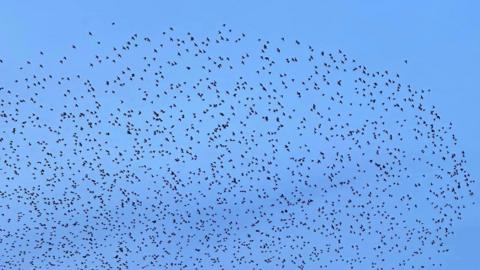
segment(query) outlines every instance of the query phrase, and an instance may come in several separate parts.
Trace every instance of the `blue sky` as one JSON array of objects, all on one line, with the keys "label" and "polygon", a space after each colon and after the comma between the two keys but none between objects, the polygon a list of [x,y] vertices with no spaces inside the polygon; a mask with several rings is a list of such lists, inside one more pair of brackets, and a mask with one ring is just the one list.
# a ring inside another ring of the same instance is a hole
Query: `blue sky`
[{"label": "blue sky", "polygon": [[[114,39],[135,32],[154,33],[157,28],[172,25],[178,29],[199,33],[208,32],[224,23],[237,30],[268,38],[287,36],[307,42],[317,48],[328,50],[341,49],[372,69],[388,69],[400,71],[404,79],[419,88],[432,89],[429,100],[436,105],[444,120],[453,121],[460,147],[466,150],[469,169],[476,178],[480,177],[480,145],[478,141],[480,129],[480,113],[478,84],[480,55],[480,2],[476,1],[308,1],[168,1],[95,1],[91,0],[75,1],[15,1],[5,0],[0,3],[0,57],[11,63],[20,63],[26,59],[38,56],[38,50],[64,52],[81,35],[92,29]],[[465,220],[457,225],[456,235],[448,241],[452,251],[442,259],[447,269],[479,269],[477,245],[480,241],[480,209],[476,206],[468,209],[465,215]],[[0,67],[0,78],[12,75],[11,69]],[[107,33],[112,21],[117,23],[116,33]],[[408,58],[408,66],[402,62]]]}]

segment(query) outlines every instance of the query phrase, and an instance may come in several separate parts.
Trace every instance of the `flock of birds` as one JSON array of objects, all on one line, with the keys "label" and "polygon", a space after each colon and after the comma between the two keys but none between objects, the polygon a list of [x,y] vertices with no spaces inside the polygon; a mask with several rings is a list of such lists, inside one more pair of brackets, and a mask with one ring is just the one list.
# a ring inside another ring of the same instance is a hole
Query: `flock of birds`
[{"label": "flock of birds", "polygon": [[[435,109],[425,98],[429,90],[417,90],[392,71],[372,71],[340,50],[333,52],[319,51],[297,40],[282,38],[272,41],[251,37],[223,26],[207,36],[179,33],[172,28],[149,37],[134,33],[121,43],[109,44],[92,32],[86,33],[84,41],[71,46],[65,56],[55,57],[41,51],[39,56],[26,62],[15,71],[17,78],[2,78],[0,82],[0,225],[0,269],[436,269],[442,266],[439,257],[448,250],[446,242],[463,211],[473,201],[472,178],[465,169],[465,153],[458,149],[451,123],[444,123]],[[10,65],[4,58],[0,65]]]}]

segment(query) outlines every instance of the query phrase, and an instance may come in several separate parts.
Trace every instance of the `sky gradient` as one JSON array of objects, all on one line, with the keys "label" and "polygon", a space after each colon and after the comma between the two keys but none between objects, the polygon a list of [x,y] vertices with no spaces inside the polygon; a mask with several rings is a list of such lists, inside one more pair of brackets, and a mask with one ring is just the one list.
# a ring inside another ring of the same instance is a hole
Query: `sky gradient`
[{"label": "sky gradient", "polygon": [[[0,67],[0,79],[13,76],[12,66],[19,65],[27,59],[38,57],[38,50],[59,54],[70,49],[71,44],[93,28],[105,39],[111,35],[112,40],[136,32],[155,33],[156,29],[174,26],[177,30],[207,33],[225,23],[232,28],[269,39],[285,36],[312,44],[315,48],[333,51],[341,49],[375,71],[387,69],[401,72],[404,80],[408,81],[417,88],[430,89],[429,101],[436,105],[444,121],[452,121],[459,141],[459,146],[466,151],[468,163],[467,167],[476,180],[480,175],[480,145],[478,141],[480,129],[480,107],[477,103],[480,98],[478,87],[480,52],[480,2],[473,1],[343,1],[177,1],[173,4],[159,1],[14,1],[7,0],[0,3],[0,58],[10,65]],[[465,212],[463,222],[458,223],[455,236],[448,240],[452,251],[441,259],[446,269],[479,269],[477,245],[480,241],[480,209],[478,204]],[[111,21],[116,23],[115,33],[109,34]],[[477,184],[476,191],[480,191]]]}]

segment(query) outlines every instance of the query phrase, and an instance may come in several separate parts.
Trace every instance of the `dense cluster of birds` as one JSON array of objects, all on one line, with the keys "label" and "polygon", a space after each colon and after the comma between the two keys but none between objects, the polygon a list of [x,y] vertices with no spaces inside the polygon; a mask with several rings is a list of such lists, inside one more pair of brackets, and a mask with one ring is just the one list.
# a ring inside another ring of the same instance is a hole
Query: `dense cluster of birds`
[{"label": "dense cluster of birds", "polygon": [[[135,33],[118,43],[102,41],[94,32],[85,33],[85,40],[70,47],[63,57],[42,52],[14,70],[17,78],[3,77],[0,82],[0,269],[434,269],[442,266],[437,258],[448,251],[446,242],[462,212],[473,200],[471,188],[474,181],[465,168],[465,153],[458,149],[451,123],[444,123],[434,106],[425,98],[429,90],[418,90],[401,79],[400,75],[389,71],[372,71],[340,50],[333,52],[319,51],[294,39],[265,40],[234,31],[225,25],[207,35],[197,35],[168,28],[148,37]],[[1,65],[10,65],[4,57]]]}]

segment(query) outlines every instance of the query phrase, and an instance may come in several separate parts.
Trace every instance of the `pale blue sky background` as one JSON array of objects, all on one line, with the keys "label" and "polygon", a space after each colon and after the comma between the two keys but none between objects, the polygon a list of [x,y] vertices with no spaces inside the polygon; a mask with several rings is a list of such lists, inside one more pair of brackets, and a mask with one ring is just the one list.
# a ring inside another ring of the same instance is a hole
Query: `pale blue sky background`
[{"label": "pale blue sky background", "polygon": [[[172,25],[179,29],[200,33],[215,29],[224,23],[237,30],[267,37],[289,36],[307,42],[315,47],[330,50],[341,49],[372,69],[388,69],[400,71],[404,78],[417,88],[429,88],[433,90],[429,98],[437,107],[443,118],[454,123],[460,146],[467,151],[468,168],[476,178],[480,178],[480,145],[478,141],[480,129],[480,114],[478,81],[480,77],[480,2],[463,0],[449,1],[423,1],[413,0],[391,1],[291,1],[273,0],[259,1],[168,1],[124,1],[118,0],[36,1],[2,0],[0,4],[0,57],[10,64],[21,62],[32,57],[37,57],[40,49],[60,52],[66,49],[82,35],[91,29],[104,32],[103,37],[108,37],[107,30],[113,20],[117,23],[119,32],[124,31],[125,35],[136,32],[148,33],[159,27]],[[457,225],[456,235],[449,242],[452,251],[442,260],[447,269],[480,269],[478,245],[480,241],[480,208],[472,206],[465,215],[466,219]],[[0,67],[0,77],[9,76],[8,68]],[[408,59],[408,66],[403,65],[403,59]]]}]

